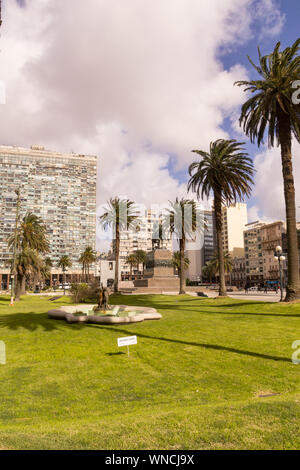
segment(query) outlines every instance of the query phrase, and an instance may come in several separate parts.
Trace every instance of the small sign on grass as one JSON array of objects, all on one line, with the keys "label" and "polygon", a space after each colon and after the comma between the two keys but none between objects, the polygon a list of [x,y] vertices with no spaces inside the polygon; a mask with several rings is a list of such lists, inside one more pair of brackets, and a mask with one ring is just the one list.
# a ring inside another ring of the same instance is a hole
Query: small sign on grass
[{"label": "small sign on grass", "polygon": [[130,336],[132,337],[128,337],[118,338],[118,347],[122,347],[127,346],[128,355],[129,357],[129,346],[132,345],[136,345],[137,343],[137,336]]}]

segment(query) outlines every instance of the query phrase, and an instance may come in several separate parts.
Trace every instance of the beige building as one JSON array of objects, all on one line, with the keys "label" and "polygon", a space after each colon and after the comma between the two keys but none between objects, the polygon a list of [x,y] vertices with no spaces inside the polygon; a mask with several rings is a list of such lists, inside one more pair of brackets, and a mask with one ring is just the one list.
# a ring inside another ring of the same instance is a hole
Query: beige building
[{"label": "beige building", "polygon": [[244,232],[245,265],[246,275],[246,280],[250,282],[250,284],[254,284],[256,285],[262,282],[264,278],[263,260],[262,239],[261,230],[265,225],[265,223],[260,221],[256,221],[246,225],[246,229]]},{"label": "beige building", "polygon": [[238,203],[230,205],[229,207],[224,206],[222,209],[222,217],[223,231],[222,235],[223,243],[223,247],[224,251],[229,253],[233,257],[240,257],[244,256],[244,238],[243,233],[248,222],[247,217],[247,205],[244,203]]},{"label": "beige building", "polygon": [[264,225],[260,230],[261,234],[262,244],[263,268],[263,275],[265,280],[278,280],[280,275],[279,272],[279,268],[277,260],[273,257],[277,246],[283,246],[283,236],[286,232],[286,224],[282,221],[277,221],[272,223]]}]

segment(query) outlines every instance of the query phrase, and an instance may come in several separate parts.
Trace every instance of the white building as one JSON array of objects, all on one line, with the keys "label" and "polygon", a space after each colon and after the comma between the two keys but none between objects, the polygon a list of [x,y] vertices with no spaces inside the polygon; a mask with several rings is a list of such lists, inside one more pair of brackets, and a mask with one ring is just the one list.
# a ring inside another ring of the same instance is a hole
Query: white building
[{"label": "white building", "polygon": [[244,231],[248,222],[247,211],[247,205],[244,203],[237,203],[231,205],[228,207],[224,206],[222,209],[222,215],[223,231],[222,235],[223,241],[223,247],[224,251],[229,253],[233,257],[240,257],[244,256]]},{"label": "white building", "polygon": [[[120,272],[123,277],[129,275],[130,275],[130,267],[126,261],[128,256],[138,250],[142,250],[146,252],[151,252],[155,243],[155,239],[159,239],[159,226],[161,219],[160,214],[148,209],[139,211],[139,221],[135,224],[134,228],[127,231],[122,231],[120,238]],[[172,238],[161,240],[160,245],[161,248],[173,251],[172,244]],[[133,270],[133,274],[142,274],[142,266],[139,266],[139,269],[135,268]]]},{"label": "white building", "polygon": [[110,287],[113,285],[115,274],[115,261],[106,259],[98,259],[96,265],[96,277],[99,277],[100,281],[100,285],[103,284],[103,287]]}]

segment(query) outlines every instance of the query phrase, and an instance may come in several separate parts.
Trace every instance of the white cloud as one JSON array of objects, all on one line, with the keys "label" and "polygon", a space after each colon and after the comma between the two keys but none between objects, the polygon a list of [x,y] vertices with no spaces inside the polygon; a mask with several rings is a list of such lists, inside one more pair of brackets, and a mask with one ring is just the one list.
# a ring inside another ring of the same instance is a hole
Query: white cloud
[{"label": "white cloud", "polygon": [[38,0],[27,0],[25,9],[19,7],[16,1],[5,2],[0,54],[1,78],[6,82],[7,103],[0,117],[0,139],[2,143],[26,145],[43,144],[52,149],[97,154],[100,158],[99,186],[98,191],[99,203],[116,194],[125,194],[139,202],[162,202],[184,194],[185,188],[170,173],[168,166],[169,154],[176,155],[175,169],[182,170],[193,160],[191,149],[200,147],[207,148],[211,140],[227,136],[221,128],[224,118],[230,117],[234,120],[238,107],[244,99],[243,90],[233,86],[233,81],[247,77],[246,71],[238,64],[226,72],[217,57],[220,48],[247,41],[253,34],[253,25],[266,32],[263,24],[266,14],[269,36],[281,28],[283,19],[273,0],[211,0],[207,2],[196,0],[163,0],[159,2],[144,0],[85,0]]},{"label": "white cloud", "polygon": [[[256,200],[256,207],[259,207],[258,214],[270,220],[285,219],[285,207],[281,161],[280,148],[265,149],[254,158],[255,167],[257,171],[255,185],[253,193]],[[298,183],[300,179],[300,145],[294,141],[293,150],[293,158],[294,176],[296,192],[296,203],[298,220],[300,220],[300,196]]]}]

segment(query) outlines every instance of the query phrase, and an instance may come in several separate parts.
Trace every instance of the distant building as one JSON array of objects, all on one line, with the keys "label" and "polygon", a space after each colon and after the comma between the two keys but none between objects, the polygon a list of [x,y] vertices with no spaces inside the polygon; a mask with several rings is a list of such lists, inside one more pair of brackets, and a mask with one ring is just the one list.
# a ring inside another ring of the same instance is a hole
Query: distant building
[{"label": "distant building", "polygon": [[204,210],[203,214],[205,226],[203,233],[199,233],[193,248],[193,244],[189,244],[189,248],[186,252],[186,256],[190,259],[190,264],[186,273],[187,278],[192,281],[200,281],[202,278],[202,269],[207,263],[213,259],[216,249],[216,234],[215,221],[214,214],[212,210]]},{"label": "distant building", "polygon": [[106,259],[98,259],[96,263],[96,276],[100,281],[100,285],[103,284],[103,287],[110,287],[112,286],[114,282],[115,272],[115,261]]},{"label": "distant building", "polygon": [[244,257],[240,258],[233,258],[232,262],[233,266],[232,267],[232,271],[230,275],[231,285],[239,287],[244,287],[246,282],[246,261]]},{"label": "distant building", "polygon": [[280,276],[278,262],[274,257],[275,251],[277,246],[283,246],[285,233],[286,233],[286,224],[282,221],[277,221],[272,223],[264,225],[260,230],[262,242],[263,269],[264,280],[278,280]]},{"label": "distant building", "polygon": [[[148,210],[139,213],[139,221],[136,225],[136,227],[127,231],[122,231],[120,238],[120,271],[122,279],[123,280],[129,279],[130,275],[130,267],[127,263],[127,259],[130,254],[132,254],[138,250],[142,250],[146,252],[152,251],[155,243],[155,239],[159,237],[159,232],[160,216],[154,211]],[[161,249],[166,249],[173,252],[172,238],[160,240],[160,245]],[[133,268],[133,276],[142,275],[142,266]],[[114,247],[115,241],[112,242],[112,251],[114,251]]]},{"label": "distant building", "polygon": [[222,233],[223,247],[224,251],[229,253],[233,257],[240,257],[244,256],[244,240],[243,233],[248,222],[247,217],[247,205],[244,203],[238,203],[232,204],[229,207],[225,206],[222,209]]},{"label": "distant building", "polygon": [[260,221],[256,221],[246,225],[244,233],[245,264],[246,275],[246,279],[251,285],[256,285],[264,281],[264,267],[263,254],[261,229],[265,226],[265,223]]},{"label": "distant building", "polygon": [[[97,157],[74,154],[66,154],[49,151],[41,147],[34,146],[29,149],[25,148],[0,146],[0,178],[1,182],[0,201],[0,288],[4,289],[8,287],[9,271],[7,264],[12,255],[8,248],[7,241],[12,234],[15,226],[16,208],[16,197],[15,190],[21,187],[21,200],[20,215],[21,219],[29,211],[42,218],[47,228],[47,234],[50,244],[50,250],[49,256],[56,267],[61,255],[69,255],[73,265],[68,274],[80,276],[82,268],[78,260],[80,254],[88,245],[95,249],[96,237],[96,197]],[[53,268],[53,275],[60,283],[63,275],[58,268]]]}]

